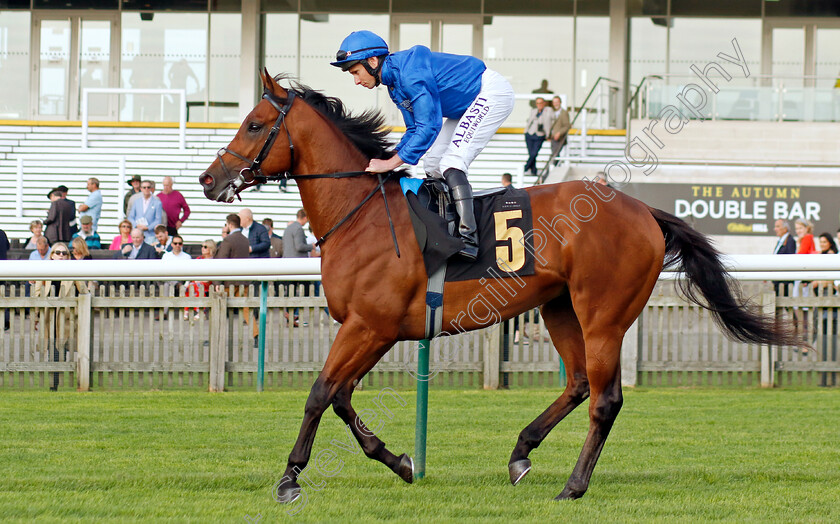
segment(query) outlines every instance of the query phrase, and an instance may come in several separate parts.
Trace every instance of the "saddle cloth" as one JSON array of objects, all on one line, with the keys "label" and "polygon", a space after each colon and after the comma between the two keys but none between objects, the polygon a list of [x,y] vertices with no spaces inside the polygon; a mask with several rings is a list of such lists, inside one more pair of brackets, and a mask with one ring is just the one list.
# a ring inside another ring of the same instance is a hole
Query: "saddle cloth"
[{"label": "saddle cloth", "polygon": [[444,183],[430,178],[423,180],[403,177],[401,184],[409,205],[412,222],[428,276],[447,263],[445,281],[461,281],[485,278],[489,276],[498,277],[526,276],[534,274],[533,240],[528,233],[532,230],[532,213],[529,194],[525,191],[508,187],[474,193],[474,205],[479,241],[479,254],[476,261],[470,262],[455,256],[464,246],[462,241],[452,235],[457,229],[457,218],[451,204],[447,205],[446,220],[439,213],[440,192]]}]

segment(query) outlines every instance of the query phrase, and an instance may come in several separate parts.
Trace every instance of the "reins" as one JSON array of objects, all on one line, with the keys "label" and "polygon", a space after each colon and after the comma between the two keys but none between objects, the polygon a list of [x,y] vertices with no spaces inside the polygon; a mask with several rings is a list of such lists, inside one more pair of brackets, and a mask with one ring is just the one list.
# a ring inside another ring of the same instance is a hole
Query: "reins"
[{"label": "reins", "polygon": [[[288,98],[284,101],[266,89],[262,97],[268,101],[279,112],[278,116],[257,156],[251,161],[249,166],[241,169],[237,176],[233,176],[226,166],[222,158],[223,153],[228,153],[241,160],[249,162],[247,158],[229,149],[223,147],[217,153],[218,160],[229,180],[228,185],[235,191],[245,184],[255,181],[259,183],[266,183],[270,181],[305,179],[322,179],[329,178],[336,179],[356,177],[372,174],[366,171],[356,171],[316,174],[296,175],[291,173],[294,163],[294,147],[288,126],[285,122],[285,118],[295,99],[295,92],[290,90]],[[263,173],[261,165],[275,141],[281,125],[285,128],[290,148],[290,158],[289,171],[272,175],[267,175]],[[321,246],[329,236],[345,223],[369,201],[377,192],[381,192],[397,257],[400,258],[400,252],[385,190],[385,183],[394,173],[389,171],[383,179],[382,174],[377,173],[378,184],[365,198],[334,226],[317,240],[315,246]],[[242,198],[236,193],[237,198]],[[246,175],[250,175],[250,180]]]}]

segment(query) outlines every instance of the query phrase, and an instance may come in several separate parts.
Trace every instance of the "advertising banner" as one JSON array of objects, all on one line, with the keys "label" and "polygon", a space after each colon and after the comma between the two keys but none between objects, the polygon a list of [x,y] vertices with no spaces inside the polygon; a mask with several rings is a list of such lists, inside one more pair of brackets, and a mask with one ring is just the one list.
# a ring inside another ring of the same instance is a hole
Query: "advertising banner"
[{"label": "advertising banner", "polygon": [[804,218],[814,223],[814,235],[824,232],[835,233],[840,225],[840,187],[827,187],[784,185],[666,184],[650,183],[638,184],[627,184],[622,191],[652,206],[676,215],[704,234],[729,235],[774,235],[774,222],[778,219],[789,220],[792,229],[796,219]]}]

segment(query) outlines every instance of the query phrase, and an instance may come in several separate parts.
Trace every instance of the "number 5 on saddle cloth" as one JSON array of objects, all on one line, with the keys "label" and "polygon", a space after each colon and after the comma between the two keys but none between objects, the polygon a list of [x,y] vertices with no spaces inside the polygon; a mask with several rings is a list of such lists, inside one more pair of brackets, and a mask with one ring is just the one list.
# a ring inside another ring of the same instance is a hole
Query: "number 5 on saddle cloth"
[{"label": "number 5 on saddle cloth", "polygon": [[510,187],[474,192],[474,210],[478,227],[479,253],[477,261],[469,262],[455,256],[463,247],[463,242],[453,235],[458,224],[446,183],[432,178],[428,179],[402,178],[400,183],[407,200],[415,233],[423,258],[429,282],[427,289],[427,339],[440,333],[442,319],[443,287],[444,282],[486,279],[515,278],[534,274],[534,255],[532,213],[529,195],[526,191]]}]

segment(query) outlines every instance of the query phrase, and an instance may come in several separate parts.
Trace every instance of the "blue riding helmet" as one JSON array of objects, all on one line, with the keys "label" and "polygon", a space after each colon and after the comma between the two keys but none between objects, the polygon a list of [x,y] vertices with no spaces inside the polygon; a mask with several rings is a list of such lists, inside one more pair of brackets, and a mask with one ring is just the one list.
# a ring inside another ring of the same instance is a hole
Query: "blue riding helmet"
[{"label": "blue riding helmet", "polygon": [[374,33],[366,30],[353,32],[342,41],[339,51],[336,54],[336,61],[331,63],[331,65],[338,67],[345,71],[357,63],[362,63],[371,74],[375,74],[369,69],[366,59],[370,57],[386,55],[389,54],[387,43],[380,37]]}]

